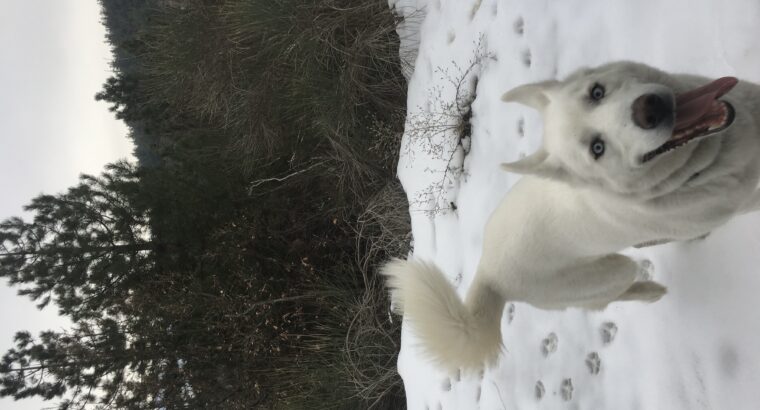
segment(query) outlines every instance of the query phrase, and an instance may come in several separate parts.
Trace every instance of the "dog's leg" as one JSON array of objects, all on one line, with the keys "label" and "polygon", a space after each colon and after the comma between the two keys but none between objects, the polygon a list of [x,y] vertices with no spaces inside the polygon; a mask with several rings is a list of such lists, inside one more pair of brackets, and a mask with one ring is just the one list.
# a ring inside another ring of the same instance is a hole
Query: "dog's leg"
[{"label": "dog's leg", "polygon": [[[647,259],[636,259],[635,262],[637,266],[637,279],[623,294],[618,297],[617,301],[640,301],[652,303],[658,300],[667,293],[667,289],[663,285],[651,280],[654,269],[652,262]],[[706,237],[709,234],[705,234],[702,238]]]},{"label": "dog's leg", "polygon": [[547,299],[544,304],[537,300],[535,305],[539,306],[570,307],[580,307],[590,309],[602,309],[612,302],[619,300],[638,300],[652,302],[660,298],[667,291],[664,287],[652,281],[635,282],[642,267],[634,260],[626,256],[618,254],[614,254],[597,259],[592,262],[566,270],[546,280],[545,284],[547,287],[541,296]]}]

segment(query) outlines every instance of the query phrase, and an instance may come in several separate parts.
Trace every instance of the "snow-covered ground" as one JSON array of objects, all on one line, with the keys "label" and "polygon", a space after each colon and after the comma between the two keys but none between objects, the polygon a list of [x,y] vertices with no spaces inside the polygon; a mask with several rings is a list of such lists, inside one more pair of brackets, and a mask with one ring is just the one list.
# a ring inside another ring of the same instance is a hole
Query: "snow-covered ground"
[{"label": "snow-covered ground", "polygon": [[[731,75],[760,83],[760,3],[754,0],[716,1],[699,0],[641,1],[581,0],[390,0],[391,7],[410,19],[400,29],[405,40],[402,55],[411,60],[407,121],[398,173],[410,201],[415,256],[436,262],[464,296],[479,261],[483,228],[488,216],[518,177],[501,171],[497,165],[530,153],[540,144],[541,126],[537,113],[499,100],[502,93],[518,84],[551,78],[561,78],[577,68],[622,59],[641,61],[670,71],[695,73],[714,77]],[[398,367],[405,384],[409,409],[664,409],[760,409],[760,214],[738,217],[702,241],[671,244],[624,252],[653,260],[656,280],[668,286],[669,294],[656,304],[616,303],[603,312],[592,313],[575,309],[548,313],[523,304],[508,304],[501,322],[506,349],[497,366],[479,374],[447,375],[427,362],[408,327],[404,326]],[[471,137],[459,142],[458,121],[472,99]]]}]

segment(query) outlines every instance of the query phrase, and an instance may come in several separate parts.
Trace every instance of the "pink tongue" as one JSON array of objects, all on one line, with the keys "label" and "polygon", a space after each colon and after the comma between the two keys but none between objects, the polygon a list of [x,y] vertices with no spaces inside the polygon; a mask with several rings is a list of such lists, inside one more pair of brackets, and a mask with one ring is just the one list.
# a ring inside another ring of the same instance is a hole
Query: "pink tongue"
[{"label": "pink tongue", "polygon": [[709,112],[713,105],[713,102],[734,87],[739,81],[734,77],[722,77],[706,85],[690,91],[680,94],[676,96],[676,113],[675,130],[684,129],[694,125]]}]

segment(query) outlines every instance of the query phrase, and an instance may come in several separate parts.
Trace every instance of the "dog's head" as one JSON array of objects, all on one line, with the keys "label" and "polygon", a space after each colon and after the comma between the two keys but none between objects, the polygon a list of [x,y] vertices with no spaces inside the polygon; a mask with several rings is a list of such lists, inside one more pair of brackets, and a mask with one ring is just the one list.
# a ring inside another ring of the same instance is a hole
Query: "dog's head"
[{"label": "dog's head", "polygon": [[516,162],[503,164],[503,168],[516,173],[531,174],[564,181],[571,184],[597,187],[607,191],[631,195],[649,189],[685,165],[694,150],[705,137],[719,134],[731,125],[735,115],[733,107],[728,102],[718,99],[738,83],[734,77],[725,77],[695,88],[694,78],[672,76],[645,65],[627,62],[618,62],[591,69],[579,70],[563,81],[550,81],[520,86],[502,95],[503,101],[523,103],[539,111],[544,119],[544,138],[542,146],[536,153]]}]

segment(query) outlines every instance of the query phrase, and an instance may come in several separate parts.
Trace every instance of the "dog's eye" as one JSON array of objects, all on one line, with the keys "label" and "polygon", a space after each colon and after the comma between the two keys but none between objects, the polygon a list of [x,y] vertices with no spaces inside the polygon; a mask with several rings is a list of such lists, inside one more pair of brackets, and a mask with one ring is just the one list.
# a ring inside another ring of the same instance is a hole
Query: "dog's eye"
[{"label": "dog's eye", "polygon": [[605,150],[605,144],[603,140],[599,137],[595,137],[591,142],[590,151],[594,159],[598,159],[604,154]]},{"label": "dog's eye", "polygon": [[601,85],[597,83],[595,83],[592,87],[589,92],[589,95],[592,100],[597,101],[601,100],[605,95],[605,88]]}]

